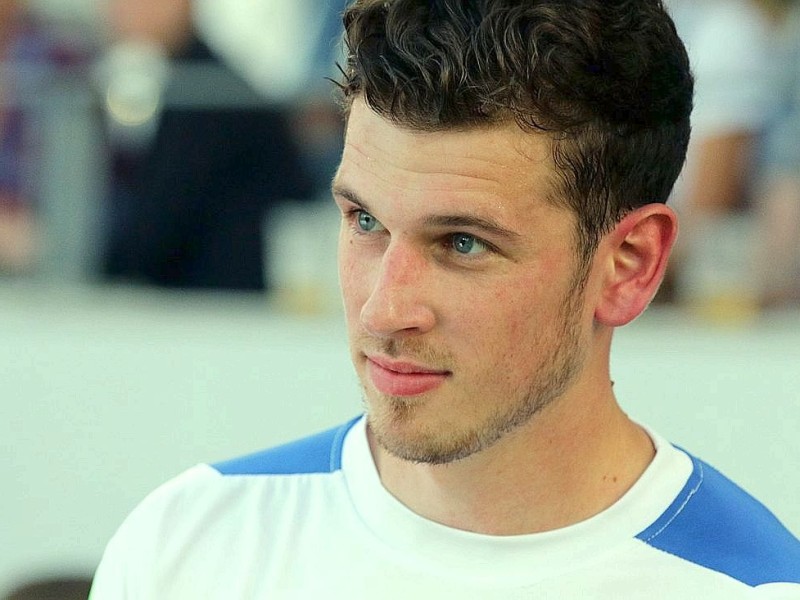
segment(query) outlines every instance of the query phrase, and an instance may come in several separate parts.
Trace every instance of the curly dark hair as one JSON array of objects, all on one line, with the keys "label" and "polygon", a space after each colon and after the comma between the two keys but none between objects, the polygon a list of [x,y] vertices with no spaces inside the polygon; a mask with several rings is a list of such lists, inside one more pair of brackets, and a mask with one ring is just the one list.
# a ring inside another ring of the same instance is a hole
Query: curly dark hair
[{"label": "curly dark hair", "polygon": [[601,238],[630,210],[651,202],[665,202],[683,165],[689,138],[693,83],[686,51],[661,0],[357,0],[343,13],[347,59],[343,68],[342,101],[346,114],[355,97],[363,97],[372,110],[398,124],[414,130],[431,131],[475,127],[514,119],[523,129],[550,132],[553,141],[552,150],[560,181],[554,201],[563,203],[578,215],[578,250],[588,262]]}]

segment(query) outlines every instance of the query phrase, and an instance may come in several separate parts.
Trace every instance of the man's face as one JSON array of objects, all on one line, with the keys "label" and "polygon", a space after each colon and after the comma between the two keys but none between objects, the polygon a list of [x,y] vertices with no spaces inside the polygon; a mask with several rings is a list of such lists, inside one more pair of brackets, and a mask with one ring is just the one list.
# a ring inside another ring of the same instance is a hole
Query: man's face
[{"label": "man's face", "polygon": [[548,138],[523,132],[513,124],[465,131],[413,132],[399,127],[372,112],[361,99],[351,109],[342,161],[334,185],[334,197],[343,215],[339,245],[340,275],[353,362],[364,389],[370,430],[381,447],[398,457],[419,462],[442,463],[463,458],[488,447],[513,430],[529,422],[535,413],[570,389],[583,368],[592,316],[584,305],[575,248],[574,216],[546,200],[554,182]]}]

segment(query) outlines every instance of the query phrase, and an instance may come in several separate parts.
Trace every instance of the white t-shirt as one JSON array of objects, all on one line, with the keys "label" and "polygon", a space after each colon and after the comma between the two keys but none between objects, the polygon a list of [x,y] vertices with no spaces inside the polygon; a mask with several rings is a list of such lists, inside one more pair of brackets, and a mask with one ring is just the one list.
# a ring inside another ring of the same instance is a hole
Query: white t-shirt
[{"label": "white t-shirt", "polygon": [[500,537],[464,532],[426,520],[405,507],[383,488],[369,449],[363,417],[337,428],[304,440],[217,465],[197,465],[155,491],[130,515],[110,542],[95,578],[91,600],[250,599],[478,599],[485,600],[594,598],[601,599],[800,599],[800,543],[760,504],[713,469],[651,433],[657,451],[654,460],[634,486],[614,505],[586,521],[546,533]]}]

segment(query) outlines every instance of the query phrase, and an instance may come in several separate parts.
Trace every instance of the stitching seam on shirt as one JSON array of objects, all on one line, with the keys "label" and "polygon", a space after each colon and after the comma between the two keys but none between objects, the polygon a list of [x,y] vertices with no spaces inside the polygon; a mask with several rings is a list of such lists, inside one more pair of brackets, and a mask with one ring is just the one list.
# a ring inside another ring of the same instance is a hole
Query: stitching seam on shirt
[{"label": "stitching seam on shirt", "polygon": [[331,473],[338,469],[337,466],[338,461],[340,464],[342,451],[343,439],[352,426],[352,422],[341,426],[335,435],[331,449],[329,469]]},{"label": "stitching seam on shirt", "polygon": [[697,461],[699,480],[696,486],[691,490],[689,492],[681,505],[665,524],[661,528],[646,539],[645,542],[649,542],[651,541],[665,531],[680,514],[688,504],[691,499],[700,488],[704,480],[704,471],[702,463]]}]

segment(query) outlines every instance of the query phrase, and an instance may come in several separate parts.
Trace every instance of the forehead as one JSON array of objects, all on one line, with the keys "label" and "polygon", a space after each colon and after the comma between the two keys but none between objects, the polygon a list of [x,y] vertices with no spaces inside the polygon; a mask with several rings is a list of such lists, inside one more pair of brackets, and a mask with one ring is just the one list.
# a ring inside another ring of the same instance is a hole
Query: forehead
[{"label": "forehead", "polygon": [[554,171],[550,138],[546,134],[526,132],[512,122],[477,128],[428,132],[408,129],[398,125],[372,111],[363,100],[358,99],[352,104],[347,127],[342,161],[337,178],[337,184],[373,188],[375,192],[384,194],[393,190],[409,193],[420,192],[451,192],[465,194],[477,194],[503,201],[516,200],[547,202],[554,188]]}]

